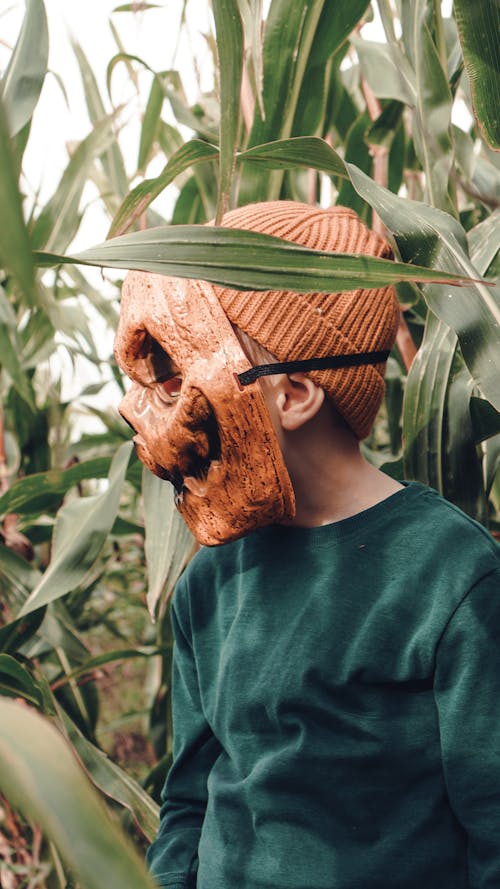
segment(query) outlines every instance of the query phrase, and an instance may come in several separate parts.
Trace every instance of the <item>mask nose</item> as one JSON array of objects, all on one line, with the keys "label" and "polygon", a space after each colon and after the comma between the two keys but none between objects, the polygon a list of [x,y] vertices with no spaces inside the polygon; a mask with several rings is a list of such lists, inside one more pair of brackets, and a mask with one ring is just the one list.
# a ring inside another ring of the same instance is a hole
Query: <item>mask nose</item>
[{"label": "mask nose", "polygon": [[143,387],[134,382],[121,401],[118,406],[118,411],[121,416],[130,427],[134,433],[138,432],[136,418],[141,412],[141,396],[145,395]]}]

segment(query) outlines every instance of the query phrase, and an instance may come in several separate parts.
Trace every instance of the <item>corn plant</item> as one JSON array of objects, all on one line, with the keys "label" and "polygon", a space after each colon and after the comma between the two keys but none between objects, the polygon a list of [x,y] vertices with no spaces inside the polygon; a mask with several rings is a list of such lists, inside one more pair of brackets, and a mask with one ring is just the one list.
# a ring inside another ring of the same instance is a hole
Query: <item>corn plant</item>
[{"label": "corn plant", "polygon": [[[1,391],[0,472],[2,620],[0,630],[0,691],[37,709],[44,718],[11,701],[0,701],[0,790],[28,819],[28,841],[43,846],[38,884],[54,875],[64,884],[70,872],[81,886],[149,885],[135,858],[127,876],[116,863],[125,852],[113,821],[103,814],[81,772],[83,768],[113,814],[129,813],[129,830],[139,847],[154,833],[158,808],[147,792],[102,751],[98,734],[99,670],[134,659],[157,665],[146,699],[158,761],[144,782],[156,800],[170,752],[167,725],[169,629],[165,600],[193,545],[176,514],[166,485],[138,468],[125,426],[107,408],[96,409],[103,431],[70,440],[70,406],[61,403],[57,381],[46,375],[46,360],[61,341],[73,360],[82,353],[105,373],[84,308],[90,303],[112,328],[117,318],[117,299],[105,299],[85,278],[85,267],[132,268],[204,279],[246,289],[345,289],[394,283],[401,302],[401,321],[396,346],[388,365],[386,402],[364,450],[368,458],[396,477],[416,478],[433,486],[496,534],[500,531],[500,294],[494,280],[498,268],[500,168],[498,37],[500,14],[496,0],[457,0],[449,17],[431,0],[351,0],[272,1],[265,15],[260,0],[212,0],[215,91],[188,104],[179,71],[152,69],[148,60],[128,54],[116,31],[117,53],[108,63],[108,96],[102,96],[82,49],[75,46],[93,129],[72,155],[52,198],[42,207],[23,199],[19,181],[32,117],[47,68],[46,19],[42,0],[28,0],[23,28],[0,86],[0,203],[10,224],[0,227]],[[317,254],[269,237],[202,225],[235,205],[277,197],[345,204],[392,240],[396,261],[388,268],[380,260]],[[113,71],[124,66],[133,85],[139,72],[148,72],[151,87],[144,102],[135,170],[127,171],[117,131],[119,111],[113,104]],[[95,654],[86,631],[90,620],[116,620],[116,610],[133,596],[156,617],[155,629],[145,622],[142,641]],[[88,180],[97,184],[110,225],[107,241],[76,254],[70,246],[81,221],[81,195]],[[67,843],[65,825],[97,847],[100,865],[91,875],[85,867],[85,848]],[[385,36],[378,42],[366,40],[362,24],[376,10]],[[168,225],[153,203],[167,189],[175,196]],[[105,598],[121,584],[122,596],[110,617]],[[76,787],[71,800],[53,788],[73,779]],[[151,162],[163,162],[160,174],[147,175]],[[22,775],[37,792],[28,796]]]}]

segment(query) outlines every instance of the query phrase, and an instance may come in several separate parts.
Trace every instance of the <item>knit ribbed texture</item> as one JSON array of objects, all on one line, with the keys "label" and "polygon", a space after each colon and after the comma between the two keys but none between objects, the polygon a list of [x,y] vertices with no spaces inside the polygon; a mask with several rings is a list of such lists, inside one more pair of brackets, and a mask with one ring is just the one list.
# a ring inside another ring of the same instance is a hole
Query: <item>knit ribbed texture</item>
[{"label": "knit ribbed texture", "polygon": [[[394,344],[399,318],[399,308],[393,287],[351,291],[347,293],[296,293],[289,291],[237,291],[216,285],[215,291],[228,318],[281,361],[390,349]],[[323,209],[292,201],[276,201],[249,205],[229,212],[224,216],[222,224],[226,227],[251,230],[276,236],[311,249],[342,253],[365,254],[378,257],[392,258],[391,245],[364,225],[354,211],[343,207]],[[343,369],[309,372],[309,376],[321,387],[360,439],[368,435],[383,397],[385,363]]]}]

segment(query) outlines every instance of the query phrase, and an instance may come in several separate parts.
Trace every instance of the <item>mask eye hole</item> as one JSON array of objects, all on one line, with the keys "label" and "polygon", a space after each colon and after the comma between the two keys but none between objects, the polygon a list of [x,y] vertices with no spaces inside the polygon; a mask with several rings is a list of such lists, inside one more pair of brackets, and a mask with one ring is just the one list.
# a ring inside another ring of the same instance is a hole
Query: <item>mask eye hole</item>
[{"label": "mask eye hole", "polygon": [[175,375],[161,382],[161,388],[166,395],[170,398],[178,398],[181,392],[182,382],[182,377],[179,375]]}]

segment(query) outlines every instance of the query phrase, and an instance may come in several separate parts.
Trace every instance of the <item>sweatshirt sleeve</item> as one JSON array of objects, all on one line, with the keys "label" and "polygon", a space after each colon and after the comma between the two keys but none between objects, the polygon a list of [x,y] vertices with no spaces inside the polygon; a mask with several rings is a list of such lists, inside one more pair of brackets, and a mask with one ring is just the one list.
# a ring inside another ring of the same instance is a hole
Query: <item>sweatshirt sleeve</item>
[{"label": "sweatshirt sleeve", "polygon": [[451,805],[467,835],[470,889],[493,889],[500,886],[500,567],[481,579],[468,593],[449,622],[440,642],[436,659],[435,691],[440,730],[444,776]]},{"label": "sweatshirt sleeve", "polygon": [[[146,857],[147,864],[158,885],[170,889],[195,889],[198,864],[198,845],[207,802],[207,778],[220,751],[220,746],[205,719],[200,698],[196,667],[189,638],[189,630],[180,618],[177,603],[180,597],[176,595],[172,609],[172,619],[174,638],[172,689],[173,733],[173,763],[163,789],[159,831],[155,840],[148,850]],[[178,584],[177,594],[181,592]]]}]

